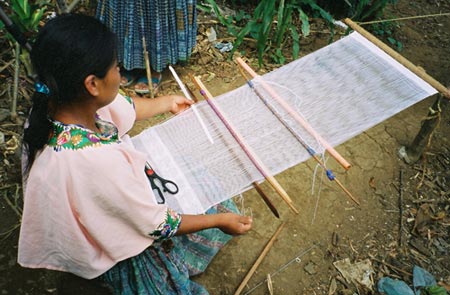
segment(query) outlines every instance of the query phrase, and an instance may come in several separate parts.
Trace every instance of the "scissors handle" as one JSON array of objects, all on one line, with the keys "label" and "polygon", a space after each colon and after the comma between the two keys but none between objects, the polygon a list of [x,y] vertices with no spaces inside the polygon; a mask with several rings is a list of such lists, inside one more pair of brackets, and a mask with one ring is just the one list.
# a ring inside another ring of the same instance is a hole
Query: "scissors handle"
[{"label": "scissors handle", "polygon": [[[146,163],[146,167],[145,170],[146,174],[150,181],[152,190],[157,192],[156,193],[160,198],[162,200],[157,203],[161,204],[165,203],[165,200],[163,192],[167,192],[173,194],[174,194],[178,193],[179,189],[176,183],[170,180],[165,179],[161,177],[157,174],[156,173],[150,165],[149,163]],[[162,187],[162,192],[161,190]]]},{"label": "scissors handle", "polygon": [[170,180],[165,179],[161,177],[154,172],[154,170],[148,169],[147,168],[146,172],[152,183],[153,183],[159,190],[161,186],[163,192],[167,192],[173,194],[177,194],[179,189],[176,183]]},{"label": "scissors handle", "polygon": [[148,179],[150,179],[151,187],[156,197],[156,195],[158,196],[160,200],[157,200],[157,203],[160,204],[164,204],[165,202],[165,198],[159,187],[157,186],[151,178]]}]

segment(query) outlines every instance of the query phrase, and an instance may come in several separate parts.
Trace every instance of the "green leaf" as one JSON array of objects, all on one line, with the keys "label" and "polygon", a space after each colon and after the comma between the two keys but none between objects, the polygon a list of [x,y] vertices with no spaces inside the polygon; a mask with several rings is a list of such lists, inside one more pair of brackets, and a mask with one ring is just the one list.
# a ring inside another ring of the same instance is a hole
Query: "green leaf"
[{"label": "green leaf", "polygon": [[39,23],[45,11],[45,7],[41,9],[36,9],[33,14],[30,23],[30,27],[29,29],[33,31],[37,31]]},{"label": "green leaf", "polygon": [[333,17],[326,11],[316,4],[316,2],[312,0],[308,0],[308,3],[310,7],[314,10],[318,11],[323,19],[327,20],[329,23],[333,23],[334,21]]},{"label": "green leaf", "polygon": [[206,0],[206,2],[210,4],[220,22],[225,26],[226,26],[229,32],[232,36],[236,36],[237,32],[236,27],[231,23],[221,14],[219,8],[214,0]]},{"label": "green leaf", "polygon": [[397,41],[393,38],[391,37],[387,37],[387,39],[389,42],[390,43],[393,45],[396,45]]},{"label": "green leaf", "polygon": [[[278,5],[277,22],[277,31],[280,32],[283,25],[284,13],[285,7],[284,2],[286,1],[282,0],[281,0],[279,6]],[[278,40],[278,35],[277,38]]]},{"label": "green leaf", "polygon": [[291,25],[290,28],[291,32],[291,36],[293,40],[293,59],[294,59],[298,58],[300,47],[299,39],[299,35],[295,26],[293,25]]},{"label": "green leaf", "polygon": [[275,54],[272,54],[272,58],[276,63],[280,64],[284,64],[286,60],[286,59],[282,53],[282,50],[280,49],[276,49]]},{"label": "green leaf", "polygon": [[11,5],[12,5],[12,9],[18,16],[20,20],[25,20],[27,17],[26,13],[23,11],[21,6],[19,2],[21,0],[12,0]]},{"label": "green leaf", "polygon": [[257,40],[257,48],[259,65],[262,66],[262,58],[267,47],[266,43],[268,39],[271,29],[273,20],[275,13],[275,0],[268,0],[260,2],[258,6],[254,12],[262,17],[261,23],[261,27],[258,33]]},{"label": "green leaf", "polygon": [[284,10],[284,14],[281,18],[281,22],[279,18],[278,20],[277,29],[274,35],[276,40],[276,43],[275,43],[277,47],[280,47],[284,39],[285,39],[286,31],[288,27],[290,23],[291,25],[292,15],[294,8],[292,5],[287,5]]},{"label": "green leaf", "polygon": [[439,286],[435,285],[437,286],[432,286],[426,287],[424,288],[426,292],[426,294],[433,295],[447,295],[447,292],[445,288],[440,286]]},{"label": "green leaf", "polygon": [[302,33],[303,36],[306,37],[309,35],[310,31],[310,27],[309,20],[308,16],[304,13],[302,9],[299,8],[298,10],[299,10],[300,19],[302,23],[301,29]]}]

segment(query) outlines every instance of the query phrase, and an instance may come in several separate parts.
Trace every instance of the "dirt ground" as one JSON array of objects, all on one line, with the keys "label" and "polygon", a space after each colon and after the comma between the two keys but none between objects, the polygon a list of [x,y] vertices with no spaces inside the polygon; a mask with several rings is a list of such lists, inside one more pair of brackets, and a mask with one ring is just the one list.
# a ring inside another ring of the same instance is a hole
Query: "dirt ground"
[{"label": "dirt ground", "polygon": [[[353,166],[347,173],[338,167],[331,167],[345,187],[362,202],[356,207],[334,183],[324,182],[319,197],[310,193],[315,162],[310,160],[275,176],[300,210],[300,215],[294,215],[266,184],[262,185],[270,194],[281,214],[281,219],[275,218],[265,206],[254,190],[245,193],[245,208],[251,208],[255,227],[249,234],[235,238],[221,250],[205,273],[194,279],[207,287],[211,295],[233,294],[281,224],[286,223],[279,236],[243,290],[242,294],[270,294],[266,278],[269,273],[274,294],[377,294],[375,286],[371,291],[357,283],[346,281],[343,274],[335,267],[334,262],[347,262],[351,270],[363,262],[368,262],[369,280],[376,284],[381,277],[389,277],[411,283],[413,266],[418,265],[429,271],[442,286],[450,288],[450,241],[449,237],[450,215],[450,108],[444,103],[439,125],[435,130],[424,157],[414,164],[407,164],[397,156],[399,148],[412,143],[437,96],[426,99],[336,148]],[[4,119],[0,123],[0,131],[5,134],[5,144],[1,145],[0,205],[0,294],[104,294],[80,279],[50,271],[23,269],[16,264],[21,191],[18,151],[15,138],[20,140],[21,124]],[[403,44],[402,55],[446,86],[450,86],[450,16],[440,16],[401,21],[393,37]],[[189,73],[199,74],[212,94],[217,95],[238,87],[244,83],[235,65],[208,45],[204,33],[206,29],[214,24],[211,20],[199,17],[199,45],[189,65],[176,68],[182,78]],[[446,0],[403,1],[386,11],[386,18],[397,18],[450,12],[450,2]],[[328,35],[322,24],[313,22],[315,32],[302,41],[301,56],[327,45]],[[162,93],[180,92],[165,72]],[[134,135],[147,126],[165,118],[161,116],[156,119],[138,124],[133,131]],[[26,98],[20,97],[18,109],[22,118],[28,106]],[[0,100],[0,108],[9,109],[8,95],[4,91]],[[248,46],[244,55],[256,64],[256,53]],[[4,71],[0,76],[2,87],[11,82],[10,75]],[[260,73],[269,71],[276,66],[266,64]]]}]

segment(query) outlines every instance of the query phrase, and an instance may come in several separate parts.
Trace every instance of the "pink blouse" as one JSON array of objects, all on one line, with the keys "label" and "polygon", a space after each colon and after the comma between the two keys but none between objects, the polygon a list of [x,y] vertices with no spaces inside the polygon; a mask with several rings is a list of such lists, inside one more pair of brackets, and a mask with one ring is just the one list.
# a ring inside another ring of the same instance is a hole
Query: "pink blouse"
[{"label": "pink blouse", "polygon": [[19,240],[18,261],[21,266],[35,268],[45,268],[70,272],[82,277],[89,279],[99,276],[120,261],[139,254],[153,243],[155,239],[169,238],[175,234],[181,221],[181,216],[164,206],[157,203],[144,170],[146,160],[144,154],[138,152],[127,139],[126,133],[133,125],[136,116],[131,99],[118,95],[112,103],[98,111],[99,119],[97,123],[103,133],[99,134],[77,125],[66,125],[54,121],[54,133],[48,144],[37,156],[24,186],[24,208]]}]

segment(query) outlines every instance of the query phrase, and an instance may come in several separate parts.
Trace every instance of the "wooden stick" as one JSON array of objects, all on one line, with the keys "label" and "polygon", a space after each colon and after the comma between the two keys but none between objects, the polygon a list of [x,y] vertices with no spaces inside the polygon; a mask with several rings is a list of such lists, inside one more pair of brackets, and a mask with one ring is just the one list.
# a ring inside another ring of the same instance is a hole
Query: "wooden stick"
[{"label": "wooden stick", "polygon": [[276,110],[260,92],[256,89],[251,81],[243,71],[242,67],[239,67],[241,74],[246,80],[250,88],[251,88],[264,104],[272,113],[288,130],[306,150],[316,161],[322,168],[326,170],[328,179],[332,181],[334,180],[338,185],[350,198],[354,202],[358,205],[360,205],[360,203],[341,183],[333,174],[331,170],[328,170],[324,162],[318,157],[316,153],[297,133],[277,112]]},{"label": "wooden stick", "polygon": [[412,277],[413,275],[413,274],[404,270],[386,262],[375,258],[373,257],[370,258],[375,261],[383,264],[389,267],[394,270],[402,273]]},{"label": "wooden stick", "polygon": [[11,107],[11,112],[10,116],[12,121],[16,122],[17,118],[17,101],[18,93],[19,81],[20,61],[20,44],[17,42],[15,42],[15,48],[14,52],[15,56],[14,79],[13,90],[13,97]]},{"label": "wooden stick", "polygon": [[419,68],[411,62],[405,58],[393,49],[387,45],[370,33],[354,22],[350,18],[345,18],[344,21],[351,28],[359,33],[375,45],[384,51],[398,62],[407,68],[411,71],[429,84],[444,96],[450,100],[450,90],[448,89],[442,84],[429,75],[422,69]]},{"label": "wooden stick", "polygon": [[278,236],[281,232],[285,225],[285,223],[283,223],[277,230],[267,244],[256,261],[251,268],[247,274],[234,294],[235,295],[239,295],[243,290],[246,285],[254,273],[273,245],[274,242]]},{"label": "wooden stick", "polygon": [[[214,141],[203,120],[196,106],[193,104],[191,107],[194,113],[204,132],[211,144],[214,144]],[[194,101],[184,84],[181,80],[176,72],[173,67],[169,65],[169,70],[170,70],[172,74],[186,98],[192,101]]]},{"label": "wooden stick", "polygon": [[[289,104],[276,93],[268,84],[261,80],[261,84],[262,86],[282,108],[286,110],[300,125],[319,141],[336,161],[342,165],[345,169],[349,169],[351,166],[331,145],[327,142],[311,127],[307,121],[298,114],[295,110],[291,108]],[[254,78],[258,77],[259,75],[245,63],[239,56],[236,60],[240,66],[244,69]]]},{"label": "wooden stick", "polygon": [[189,87],[188,85],[185,85],[186,89],[191,97],[196,104],[199,100],[198,99]]},{"label": "wooden stick", "polygon": [[192,81],[200,91],[200,92],[210,106],[240,146],[257,169],[265,178],[272,186],[275,190],[288,205],[297,215],[300,212],[293,206],[293,202],[286,192],[276,180],[268,171],[269,171],[262,162],[259,158],[250,148],[245,142],[243,138],[230,123],[230,121],[226,119],[224,115],[212,100],[213,97],[208,91],[204,85],[198,77],[191,76]]},{"label": "wooden stick", "polygon": [[268,197],[264,192],[257,182],[256,181],[252,183],[255,189],[261,197],[265,203],[269,208],[274,215],[278,218],[280,218],[279,214],[276,208]]},{"label": "wooden stick", "polygon": [[400,247],[404,246],[403,245],[403,169],[400,169],[399,178],[399,200],[398,204],[399,208],[399,237],[398,242]]},{"label": "wooden stick", "polygon": [[143,45],[143,52],[145,64],[146,71],[148,83],[148,85],[150,93],[150,97],[153,98],[154,98],[154,94],[153,87],[151,70],[150,65],[149,57],[146,45],[145,37],[143,35],[142,39]]}]

